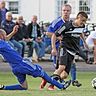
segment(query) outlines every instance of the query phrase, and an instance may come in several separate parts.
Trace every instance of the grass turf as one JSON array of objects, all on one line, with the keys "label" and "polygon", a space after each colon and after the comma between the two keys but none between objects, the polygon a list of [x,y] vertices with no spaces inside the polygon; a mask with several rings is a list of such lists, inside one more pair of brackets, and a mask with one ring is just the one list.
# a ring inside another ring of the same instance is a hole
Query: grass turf
[{"label": "grass turf", "polygon": [[[96,73],[94,72],[79,72],[77,73],[78,75],[78,79],[82,84],[82,86],[80,88],[74,87],[72,85],[66,90],[62,90],[62,91],[56,88],[56,90],[54,91],[48,91],[47,89],[48,83],[47,86],[42,90],[40,90],[39,87],[41,80],[40,78],[35,78],[28,76],[27,75],[27,80],[29,84],[29,89],[26,91],[12,91],[0,90],[0,96],[96,96],[96,89],[93,89],[91,85],[91,80],[96,77]],[[5,84],[7,85],[14,84],[18,83],[15,77],[9,72],[4,72],[6,73],[0,73],[0,84]]]}]

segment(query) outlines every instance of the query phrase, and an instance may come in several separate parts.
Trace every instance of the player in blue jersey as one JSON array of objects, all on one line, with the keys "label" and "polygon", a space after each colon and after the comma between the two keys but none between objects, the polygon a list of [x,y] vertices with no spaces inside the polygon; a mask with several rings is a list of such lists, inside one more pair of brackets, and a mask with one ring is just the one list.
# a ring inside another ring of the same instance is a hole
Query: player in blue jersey
[{"label": "player in blue jersey", "polygon": [[[62,16],[61,16],[56,19],[50,24],[48,28],[48,32],[45,33],[50,37],[52,37],[52,34],[56,32],[55,31],[59,29],[65,22],[70,21],[70,19],[71,9],[72,9],[70,5],[68,4],[66,4],[62,6]],[[79,81],[75,79],[77,79],[76,76],[76,66],[74,61],[72,64],[71,71],[72,85],[75,86],[80,87],[82,84],[78,82]],[[55,63],[58,63],[59,55],[59,53],[57,56],[53,56],[53,63],[57,70],[58,66],[55,65],[59,65]],[[60,45],[59,41],[60,39],[61,41],[60,36],[56,42],[56,50],[60,51],[59,50],[59,45]],[[48,88],[49,90],[52,89],[53,86],[50,85]]]},{"label": "player in blue jersey", "polygon": [[[70,71],[71,65],[71,64],[73,61],[75,55],[77,54],[83,58],[87,63],[88,59],[85,54],[83,54],[82,50],[80,48],[79,43],[80,39],[80,35],[81,35],[84,29],[84,24],[85,24],[88,17],[86,13],[84,12],[79,12],[77,15],[76,19],[73,21],[65,22],[61,28],[59,28],[56,32],[55,30],[55,34],[52,35],[52,54],[55,55],[57,54],[57,51],[55,46],[56,38],[60,36],[62,37],[61,44],[59,63],[59,66],[57,70],[55,70],[54,74],[59,75],[59,77],[62,73],[63,70],[64,73],[64,77],[68,78],[67,77]],[[88,49],[88,46],[86,44],[85,42],[85,44]]]},{"label": "player in blue jersey", "polygon": [[[68,75],[70,71],[71,65],[72,61],[73,63],[74,56],[75,54],[79,54],[87,63],[88,59],[85,54],[83,54],[81,49],[79,49],[79,45],[78,41],[79,43],[78,39],[79,39],[81,34],[82,34],[84,27],[84,25],[88,17],[86,13],[85,12],[82,12],[78,13],[78,14],[75,20],[73,21],[68,21],[63,23],[62,25],[63,26],[57,27],[59,26],[59,23],[58,26],[54,28],[53,31],[54,32],[55,30],[55,34],[52,35],[52,53],[53,55],[57,55],[58,53],[56,49],[56,41],[58,38],[59,37],[61,38],[60,51],[59,64],[58,69],[56,69],[53,75],[55,80],[56,80],[60,79],[57,77],[59,76],[63,79],[67,78]],[[84,45],[87,47],[89,47],[86,44]],[[44,86],[46,82],[45,81],[44,79]],[[56,30],[55,28],[57,28],[58,27],[59,28]],[[69,33],[66,31],[70,31]],[[74,32],[71,31],[75,30],[74,31]],[[52,28],[54,25],[53,23],[53,25]],[[61,46],[62,45],[64,46]]]},{"label": "player in blue jersey", "polygon": [[28,88],[27,82],[26,79],[26,75],[29,75],[35,77],[33,78],[40,77],[44,79],[48,82],[54,85],[60,89],[65,89],[69,86],[71,82],[69,81],[68,80],[65,84],[61,84],[54,79],[47,75],[47,73],[41,68],[42,67],[36,64],[34,64],[27,59],[23,59],[20,55],[20,54],[15,51],[6,41],[7,38],[7,40],[11,38],[11,36],[15,34],[18,29],[17,26],[13,29],[13,32],[11,33],[7,36],[6,37],[6,32],[4,30],[0,29],[0,53],[9,64],[12,69],[13,74],[16,76],[19,83],[19,84],[12,85],[6,86],[2,85],[0,86],[0,90],[27,90]]}]

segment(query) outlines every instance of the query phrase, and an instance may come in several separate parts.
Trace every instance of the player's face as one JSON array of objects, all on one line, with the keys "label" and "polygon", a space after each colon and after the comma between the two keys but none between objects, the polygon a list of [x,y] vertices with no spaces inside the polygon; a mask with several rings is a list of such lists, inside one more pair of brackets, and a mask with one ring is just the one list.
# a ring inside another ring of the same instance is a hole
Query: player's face
[{"label": "player's face", "polygon": [[87,20],[88,19],[82,16],[78,16],[77,21],[77,26],[81,26],[85,25],[85,24]]},{"label": "player's face", "polygon": [[71,7],[69,6],[63,6],[62,9],[62,17],[65,19],[69,19],[71,12]]}]

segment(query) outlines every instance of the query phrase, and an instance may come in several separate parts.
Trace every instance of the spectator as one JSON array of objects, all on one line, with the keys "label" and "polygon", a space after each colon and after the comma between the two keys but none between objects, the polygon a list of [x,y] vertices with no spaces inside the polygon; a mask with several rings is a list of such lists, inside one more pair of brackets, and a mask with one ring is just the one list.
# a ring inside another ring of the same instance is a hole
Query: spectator
[{"label": "spectator", "polygon": [[22,50],[22,54],[21,54],[23,58],[24,56],[25,49],[26,43],[27,39],[28,41],[27,37],[28,39],[27,32],[27,27],[24,23],[23,16],[18,16],[17,20],[16,21],[16,25],[18,25],[19,26],[18,31],[14,36],[14,38],[17,42],[21,43],[23,47]]},{"label": "spectator", "polygon": [[88,45],[91,51],[92,50],[94,54],[94,64],[96,64],[96,29],[95,31],[91,31],[90,35],[87,37],[86,42]]},{"label": "spectator", "polygon": [[6,12],[8,12],[8,10],[9,9],[5,8],[6,4],[5,1],[1,1],[0,4],[0,24],[1,26],[1,22],[6,19]]},{"label": "spectator", "polygon": [[[6,18],[3,22],[2,20],[1,27],[6,31],[7,35],[11,33],[9,32],[12,32],[13,28],[15,25],[15,24],[12,20],[12,13],[11,12],[7,12],[6,14]],[[21,56],[22,52],[22,44],[21,44],[14,39],[14,35],[8,42],[9,42],[11,46],[17,50],[20,54]]]},{"label": "spectator", "polygon": [[[46,34],[46,33],[48,29],[49,23],[43,25],[44,30],[43,35],[43,40],[45,44],[45,52],[47,53],[51,53],[51,40]],[[51,59],[51,58],[50,57],[50,59]]]},{"label": "spectator", "polygon": [[29,38],[32,39],[33,45],[32,43],[30,52],[29,57],[32,57],[33,51],[33,49],[34,47],[38,58],[38,61],[39,59],[40,61],[45,54],[45,46],[43,40],[42,42],[41,34],[40,27],[37,23],[37,16],[33,15],[32,18],[32,19],[31,23],[28,24],[28,28]]}]

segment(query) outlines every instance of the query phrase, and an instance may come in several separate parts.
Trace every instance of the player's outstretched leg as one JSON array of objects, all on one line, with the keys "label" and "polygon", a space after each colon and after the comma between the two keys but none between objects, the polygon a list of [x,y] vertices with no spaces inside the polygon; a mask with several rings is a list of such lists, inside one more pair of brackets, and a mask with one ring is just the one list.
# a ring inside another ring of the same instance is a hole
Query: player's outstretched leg
[{"label": "player's outstretched leg", "polygon": [[[43,82],[46,82],[51,83],[51,84],[56,86],[57,88],[62,89],[67,89],[65,88],[69,87],[70,83],[71,85],[71,80],[68,80],[70,81],[64,84],[62,84],[58,82],[54,79],[49,76],[44,72],[44,75],[42,77],[45,81]],[[42,86],[43,83],[41,83],[41,86]],[[44,89],[44,84],[43,86]],[[45,85],[46,85],[46,84],[45,83]],[[42,88],[42,87],[41,87],[41,88]]]},{"label": "player's outstretched leg", "polygon": [[[6,86],[2,85],[0,86],[0,90],[27,90],[28,88],[27,82],[25,78],[23,78],[23,79],[20,77],[19,80],[21,81],[20,79],[22,79],[22,80],[23,81],[18,83],[20,84],[10,85]],[[25,75],[24,74],[24,76],[25,76]]]},{"label": "player's outstretched leg", "polygon": [[42,78],[42,81],[40,85],[40,89],[42,89],[46,86],[47,82],[46,80]]},{"label": "player's outstretched leg", "polygon": [[8,86],[0,85],[0,90],[27,90],[27,88],[23,88],[21,85],[17,84],[18,85],[10,85]]}]

